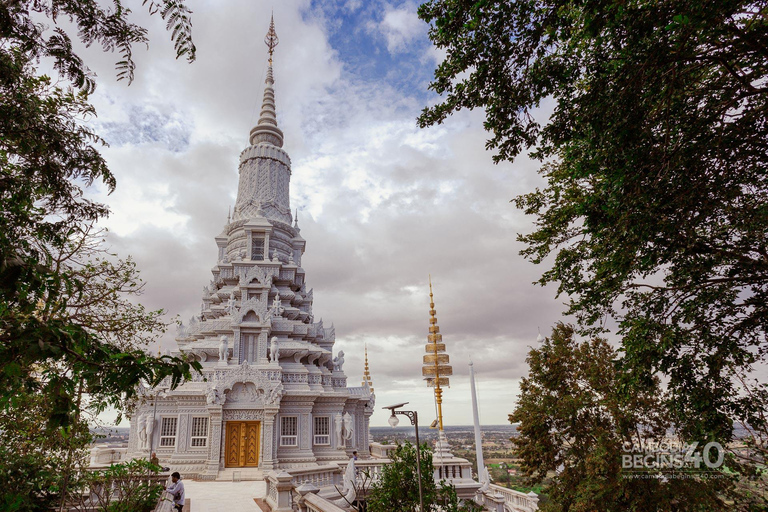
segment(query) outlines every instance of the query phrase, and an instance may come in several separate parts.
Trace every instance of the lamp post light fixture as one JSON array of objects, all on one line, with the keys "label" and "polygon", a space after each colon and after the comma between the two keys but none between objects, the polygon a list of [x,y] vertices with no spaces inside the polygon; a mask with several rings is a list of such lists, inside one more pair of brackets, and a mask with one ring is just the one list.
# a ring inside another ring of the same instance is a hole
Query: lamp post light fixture
[{"label": "lamp post light fixture", "polygon": [[394,428],[399,424],[399,420],[396,415],[403,415],[409,418],[411,422],[411,425],[415,426],[416,436],[416,446],[417,472],[419,496],[419,512],[423,512],[423,501],[422,480],[420,462],[420,447],[418,421],[418,415],[416,411],[398,410],[400,408],[408,404],[408,402],[406,402],[382,408],[390,410],[391,414],[390,418],[388,420],[389,425]]}]

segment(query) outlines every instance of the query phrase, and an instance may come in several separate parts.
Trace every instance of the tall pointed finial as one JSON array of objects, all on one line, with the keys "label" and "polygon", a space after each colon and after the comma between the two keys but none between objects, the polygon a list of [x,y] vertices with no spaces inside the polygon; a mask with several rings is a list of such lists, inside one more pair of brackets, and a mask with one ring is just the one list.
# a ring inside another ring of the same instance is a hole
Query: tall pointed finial
[{"label": "tall pointed finial", "polygon": [[268,48],[269,54],[269,65],[272,66],[272,58],[275,47],[279,44],[279,39],[276,33],[274,23],[274,16],[272,13],[269,30],[264,40]]},{"label": "tall pointed finial", "polygon": [[227,224],[229,224],[231,221],[231,204],[228,208]]},{"label": "tall pointed finial", "polygon": [[296,209],[294,220],[294,227],[297,228],[298,228],[298,209]]},{"label": "tall pointed finial", "polygon": [[364,386],[367,384],[372,394],[374,393],[373,383],[370,375],[369,368],[367,348],[367,342],[365,345],[365,356],[364,373],[363,380],[361,385]]},{"label": "tall pointed finial", "polygon": [[279,42],[274,25],[274,17],[272,16],[268,33],[265,37],[264,41],[268,48],[269,54],[269,64],[265,84],[263,102],[258,123],[250,132],[250,142],[252,145],[260,143],[267,143],[281,148],[283,144],[283,134],[277,125],[274,89],[274,80],[272,67],[274,50]]},{"label": "tall pointed finial", "polygon": [[430,311],[428,343],[426,346],[426,355],[423,356],[423,364],[422,373],[429,387],[434,387],[435,396],[437,405],[439,428],[442,433],[443,429],[442,398],[442,386],[449,386],[449,380],[448,376],[452,375],[452,366],[449,365],[449,356],[445,351],[445,345],[442,341],[442,335],[437,324],[436,314],[431,281],[431,275],[429,275],[430,299]]}]

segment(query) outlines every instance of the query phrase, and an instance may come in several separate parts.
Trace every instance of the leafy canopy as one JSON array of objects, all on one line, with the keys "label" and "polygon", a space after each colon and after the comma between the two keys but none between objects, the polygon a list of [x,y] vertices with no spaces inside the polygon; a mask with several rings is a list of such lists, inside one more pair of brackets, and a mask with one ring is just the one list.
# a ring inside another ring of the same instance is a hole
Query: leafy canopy
[{"label": "leafy canopy", "polygon": [[624,394],[619,391],[619,371],[616,364],[618,355],[605,340],[596,337],[584,342],[576,341],[574,327],[559,323],[539,346],[531,350],[527,359],[530,368],[529,375],[521,381],[519,399],[510,421],[517,424],[518,437],[513,438],[522,472],[532,484],[547,483],[548,475],[555,475],[544,491],[549,499],[543,502],[541,509],[545,511],[631,510],[654,511],[675,510],[679,511],[722,510],[725,505],[720,496],[730,490],[731,477],[719,473],[716,478],[690,473],[690,468],[647,469],[643,472],[624,467],[623,456],[646,452],[625,449],[636,446],[652,446],[665,440],[670,426],[663,408],[664,395],[656,381],[643,389]]},{"label": "leafy canopy", "polygon": [[[416,446],[407,441],[397,446],[395,450],[388,452],[391,462],[382,466],[380,478],[374,481],[367,495],[366,506],[370,512],[415,512],[419,510],[419,496]],[[420,447],[420,464],[424,511],[465,512],[476,512],[480,508],[472,502],[459,502],[455,489],[444,481],[436,482],[434,476],[435,470],[432,459],[432,452],[426,443]]]},{"label": "leafy canopy", "polygon": [[[128,21],[130,10],[117,0],[111,6],[91,1],[58,0],[49,3],[33,0],[0,3],[0,390],[0,408],[14,408],[14,398],[29,393],[41,393],[50,403],[47,420],[53,426],[77,425],[86,394],[91,404],[102,409],[108,405],[120,409],[142,381],[153,384],[168,376],[174,387],[198,365],[179,359],[152,357],[134,343],[117,343],[117,339],[158,328],[157,315],[129,305],[121,296],[141,288],[131,260],[116,263],[92,258],[94,252],[76,246],[96,221],[109,213],[106,206],[84,197],[84,188],[98,181],[112,191],[116,181],[96,147],[104,142],[86,123],[95,113],[87,98],[95,86],[94,76],[74,51],[69,34],[57,22],[63,19],[77,28],[77,37],[87,45],[98,44],[106,51],[119,50],[118,77],[133,80],[132,45],[147,42],[146,30]],[[194,60],[189,11],[181,2],[169,0],[147,6],[166,19],[178,56]],[[58,81],[37,74],[34,66],[42,59],[52,60]],[[65,254],[75,254],[75,259],[62,259]]]},{"label": "leafy canopy", "polygon": [[[622,339],[623,386],[639,388],[661,373],[671,392],[668,411],[686,439],[729,441],[735,420],[756,427],[765,427],[765,383],[741,383],[755,367],[766,363],[768,314],[768,9],[766,1],[550,1],[430,0],[420,7],[420,17],[431,23],[430,38],[447,55],[437,69],[430,88],[443,95],[443,102],[424,110],[418,122],[423,126],[442,122],[458,109],[484,107],[496,160],[509,160],[528,147],[540,161],[547,186],[516,199],[517,206],[536,218],[534,232],[519,237],[527,245],[522,254],[534,262],[555,261],[538,282],[554,282],[570,299],[570,309],[585,332],[598,332],[615,320]],[[532,114],[546,101],[555,104],[551,118],[539,123]]]}]

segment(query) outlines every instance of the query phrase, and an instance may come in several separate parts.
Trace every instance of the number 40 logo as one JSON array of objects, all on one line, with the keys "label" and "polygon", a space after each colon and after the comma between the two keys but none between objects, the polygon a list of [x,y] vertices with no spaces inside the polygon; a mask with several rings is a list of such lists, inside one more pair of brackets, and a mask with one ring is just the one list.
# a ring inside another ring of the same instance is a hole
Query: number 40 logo
[{"label": "number 40 logo", "polygon": [[[699,442],[693,442],[685,447],[686,451],[684,461],[691,464],[697,469],[701,467],[702,461],[705,466],[711,469],[719,468],[722,464],[724,459],[724,452],[721,444],[717,442],[708,442],[700,452],[695,451]],[[715,454],[711,453],[713,449],[716,450]]]}]

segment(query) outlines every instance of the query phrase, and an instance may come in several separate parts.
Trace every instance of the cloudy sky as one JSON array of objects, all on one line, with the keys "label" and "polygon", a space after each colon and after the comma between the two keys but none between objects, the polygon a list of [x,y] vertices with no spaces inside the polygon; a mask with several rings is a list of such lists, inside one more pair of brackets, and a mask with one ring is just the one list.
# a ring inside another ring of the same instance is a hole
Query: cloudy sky
[{"label": "cloudy sky", "polygon": [[[134,256],[148,285],[141,302],[187,320],[199,310],[201,292],[217,256],[213,237],[221,231],[236,196],[238,157],[258,116],[266,67],[265,36],[272,8],[280,41],[274,60],[278,117],[292,161],[291,197],[307,247],[303,260],[309,286],[314,288],[314,317],[336,325],[337,348],[345,351],[349,385],[359,385],[363,369],[363,346],[367,343],[378,402],[372,424],[386,425],[387,414],[378,407],[407,400],[429,421],[435,412],[432,394],[421,379],[421,360],[428,331],[428,273],[432,275],[439,323],[455,371],[445,395],[444,414],[448,425],[472,424],[467,364],[472,357],[477,374],[482,423],[502,425],[513,408],[520,378],[527,373],[525,357],[540,328],[545,335],[564,309],[554,290],[531,285],[542,270],[521,258],[515,234],[532,230],[532,220],[519,213],[509,200],[541,184],[536,164],[525,159],[495,166],[484,148],[483,112],[461,112],[443,125],[422,131],[414,121],[422,108],[438,100],[426,87],[441,54],[427,41],[427,26],[416,17],[416,3],[354,0],[337,2],[227,0],[217,1],[190,0],[198,57],[194,64],[176,60],[163,22],[136,9],[135,20],[150,29],[151,49],[136,48],[137,78],[130,87],[113,79],[116,56],[89,49],[83,54],[101,82],[93,99],[99,115],[94,121],[111,146],[103,151],[118,179],[118,189],[108,197],[96,192],[113,210],[107,222],[112,247],[120,256]],[[175,345],[172,333],[162,340],[163,348]]]}]

